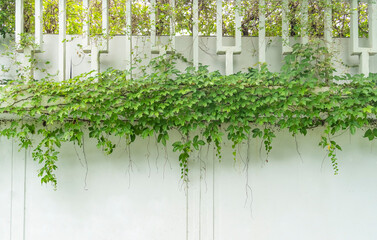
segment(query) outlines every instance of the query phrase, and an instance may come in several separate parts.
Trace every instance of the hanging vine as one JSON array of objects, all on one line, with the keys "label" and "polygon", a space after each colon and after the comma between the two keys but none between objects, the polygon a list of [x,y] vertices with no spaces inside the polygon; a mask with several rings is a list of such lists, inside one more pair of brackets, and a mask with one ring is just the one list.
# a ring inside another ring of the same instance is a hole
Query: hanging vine
[{"label": "hanging vine", "polygon": [[18,139],[21,148],[33,148],[33,158],[41,164],[39,174],[42,183],[50,183],[56,187],[57,182],[55,174],[61,144],[69,141],[82,147],[84,135],[96,139],[98,147],[110,155],[118,145],[111,140],[114,135],[127,140],[127,144],[131,144],[138,138],[156,137],[157,141],[166,147],[173,131],[177,131],[182,135],[182,139],[173,143],[173,151],[178,151],[182,178],[187,181],[189,169],[188,165],[192,152],[207,144],[214,144],[219,160],[221,156],[221,148],[224,135],[233,142],[234,156],[237,145],[244,141],[250,141],[248,136],[261,139],[267,153],[273,150],[274,129],[287,129],[294,137],[298,134],[306,135],[309,129],[323,127],[324,131],[319,143],[328,153],[336,175],[338,171],[336,151],[342,149],[331,137],[337,132],[348,129],[353,135],[357,129],[367,128],[365,136],[372,141],[377,135],[375,123],[377,95],[376,84],[376,75],[372,74],[368,77],[361,75],[336,76],[329,60],[330,56],[325,48],[318,46],[296,44],[293,49],[293,53],[285,57],[285,62],[280,73],[270,72],[265,65],[258,69],[251,68],[246,72],[241,72],[228,76],[222,75],[218,72],[209,72],[206,66],[202,66],[196,71],[192,66],[183,71],[176,69],[176,62],[181,60],[177,55],[162,56],[155,59],[149,65],[151,71],[146,71],[137,78],[129,79],[129,72],[110,69],[94,77],[86,74],[61,82],[50,81],[45,79],[25,82],[15,81],[1,88],[0,109],[1,114],[12,114],[12,123],[2,124],[0,134],[9,138]]}]

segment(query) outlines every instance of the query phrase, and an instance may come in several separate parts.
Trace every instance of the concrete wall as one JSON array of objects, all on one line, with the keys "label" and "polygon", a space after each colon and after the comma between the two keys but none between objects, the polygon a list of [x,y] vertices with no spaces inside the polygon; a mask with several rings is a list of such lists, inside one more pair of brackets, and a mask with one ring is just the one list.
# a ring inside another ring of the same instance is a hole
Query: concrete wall
[{"label": "concrete wall", "polygon": [[[139,139],[128,149],[125,145],[108,157],[95,147],[95,143],[87,138],[85,143],[86,165],[82,151],[69,144],[63,146],[57,170],[58,187],[55,192],[50,186],[41,185],[36,173],[40,166],[32,160],[30,152],[18,151],[17,143],[1,138],[0,145],[0,239],[25,239],[29,240],[72,239],[134,239],[139,240],[214,239],[218,240],[239,239],[274,240],[329,239],[334,240],[377,239],[376,225],[377,221],[377,174],[376,145],[361,137],[361,133],[351,137],[347,131],[336,139],[345,150],[338,152],[340,172],[339,176],[334,176],[329,159],[325,158],[326,152],[318,146],[321,129],[310,132],[306,137],[298,136],[296,140],[285,132],[278,132],[267,163],[265,153],[260,147],[260,140],[253,139],[240,145],[237,162],[232,159],[230,142],[224,142],[223,158],[220,163],[213,155],[213,146],[194,153],[190,161],[190,181],[187,186],[180,180],[180,172],[176,153],[172,153],[170,145],[165,149],[155,143],[155,139]],[[133,164],[130,170],[129,150]],[[26,172],[23,167],[26,161]]]},{"label": "concrete wall", "polygon": [[[220,163],[214,156],[212,146],[194,154],[190,162],[190,181],[187,186],[181,180],[177,154],[156,144],[154,138],[136,141],[129,149],[125,145],[108,157],[95,147],[96,143],[86,138],[85,151],[68,144],[63,146],[59,159],[57,172],[58,186],[56,192],[49,186],[41,185],[37,173],[39,165],[32,160],[30,151],[18,151],[18,143],[0,137],[0,240],[48,240],[73,239],[114,240],[121,239],[144,240],[177,240],[181,239],[222,240],[236,239],[275,240],[329,239],[334,240],[377,239],[377,207],[377,164],[375,143],[362,138],[362,133],[352,136],[347,132],[336,138],[345,151],[338,152],[340,173],[335,177],[325,151],[318,146],[321,129],[310,132],[306,137],[297,137],[297,143],[287,132],[278,132],[267,163],[264,149],[260,150],[260,140],[251,140],[240,145],[238,159],[235,163],[232,157],[230,143],[224,142],[223,158]],[[82,53],[77,45],[82,40],[77,37],[67,44],[67,77],[71,71],[73,76],[90,71],[90,55]],[[101,54],[101,72],[109,67],[125,69],[125,36],[116,36],[110,42],[109,54]],[[200,62],[209,66],[209,70],[218,70],[224,74],[225,55],[216,56],[214,37],[202,37],[200,41]],[[249,67],[256,67],[258,47],[257,38],[242,38],[242,54],[234,56],[234,71],[245,71]],[[338,73],[358,73],[359,57],[350,55],[349,39],[334,39],[334,49],[339,57],[348,67],[337,64]],[[48,69],[51,73],[58,72],[58,36],[44,35],[43,53],[36,55],[41,62],[50,61]],[[267,50],[267,62],[271,70],[278,71],[282,60],[280,38],[270,38]],[[133,37],[134,58],[141,57],[142,61],[137,67],[148,63],[151,56],[149,39],[145,37]],[[192,60],[192,37],[177,37],[177,51]],[[370,72],[377,72],[377,56],[370,56]],[[13,63],[2,55],[0,63],[8,66]],[[2,78],[15,78],[15,72],[2,73]],[[232,44],[232,38],[226,38],[225,43]],[[179,68],[183,69],[187,66],[180,63]],[[133,163],[131,170],[129,155]]]}]

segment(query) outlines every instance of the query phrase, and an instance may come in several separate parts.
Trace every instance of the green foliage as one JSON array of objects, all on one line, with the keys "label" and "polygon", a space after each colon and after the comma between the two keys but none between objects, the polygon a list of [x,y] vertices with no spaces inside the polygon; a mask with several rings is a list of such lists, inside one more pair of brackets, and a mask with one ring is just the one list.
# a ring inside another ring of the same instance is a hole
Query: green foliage
[{"label": "green foliage", "polygon": [[138,137],[145,138],[155,135],[158,141],[164,145],[168,144],[172,130],[178,131],[182,136],[182,140],[172,143],[173,151],[179,152],[182,179],[187,180],[191,153],[206,144],[213,144],[217,150],[217,157],[221,160],[221,151],[224,134],[232,143],[232,149],[250,137],[259,138],[264,145],[267,155],[272,149],[272,143],[277,129],[286,129],[294,136],[298,134],[306,135],[308,130],[319,127],[324,129],[319,145],[327,151],[336,175],[339,170],[335,151],[342,149],[333,139],[334,134],[343,130],[349,130],[353,135],[357,129],[369,128],[364,135],[372,141],[377,135],[375,123],[377,95],[376,86],[376,75],[365,77],[361,75],[334,76],[333,69],[328,63],[327,50],[318,44],[302,45],[296,44],[293,49],[293,54],[286,56],[284,65],[279,73],[271,72],[263,65],[260,70],[251,68],[245,73],[240,72],[229,76],[222,75],[218,72],[209,72],[206,66],[201,66],[196,72],[192,66],[181,72],[175,66],[176,61],[185,60],[177,55],[161,56],[151,61],[149,70],[144,72],[138,77],[130,79],[129,72],[110,69],[94,77],[86,74],[61,82],[48,80],[16,81],[1,88],[1,102],[0,113],[7,113],[15,116],[11,123],[2,125],[1,135],[19,140],[21,148],[33,148],[33,159],[42,165],[39,173],[42,183],[51,183],[56,186],[55,172],[59,149],[64,142],[71,142],[82,146],[84,136],[96,139],[98,147],[110,155],[118,145],[112,142],[113,137],[122,137],[129,145]]},{"label": "green foliage", "polygon": [[[43,75],[44,80],[51,79],[52,75],[48,73],[46,68],[49,63],[49,60],[43,63],[35,57],[34,52],[40,47],[35,43],[35,39],[33,35],[26,33],[22,33],[20,36],[20,42],[17,44],[12,41],[7,45],[3,44],[5,51],[0,53],[0,56],[8,57],[8,61],[4,64],[0,65],[0,69],[2,73],[7,73],[11,72],[15,74],[17,80],[15,81],[22,83],[31,80],[32,73],[36,73],[37,72]],[[22,53],[18,52],[17,49],[22,49],[25,51]],[[5,81],[11,81],[10,79]]]},{"label": "green foliage", "polygon": [[[83,25],[84,21],[83,22],[85,12],[82,6],[82,1],[72,0],[67,0],[66,4],[67,14],[67,25],[66,34],[82,34]],[[43,0],[43,29],[44,33],[53,34],[58,34],[59,26],[58,21],[59,7],[58,9],[59,0]]]},{"label": "green foliage", "polygon": [[15,21],[15,9],[14,11],[15,5],[14,1],[4,0],[0,0],[0,36],[4,37],[4,39],[7,34],[15,32],[14,31]]},{"label": "green foliage", "polygon": [[[167,0],[157,0],[156,23],[157,35],[169,35],[169,22],[172,16],[175,16],[176,34],[191,35],[193,26],[192,15],[192,0],[176,0],[176,6],[174,10]],[[229,36],[233,36],[235,32],[234,13],[239,10],[242,16],[241,29],[243,36],[258,36],[259,4],[258,0],[242,0],[240,8],[235,8],[234,0],[229,1],[223,1],[223,34]],[[67,34],[81,34],[85,16],[89,14],[90,34],[101,34],[102,28],[102,0],[91,0],[88,13],[83,9],[81,0],[67,0]],[[348,1],[332,1],[333,23],[333,37],[350,37],[350,5]],[[137,35],[149,35],[151,27],[149,1],[142,1],[132,0],[132,34]],[[202,36],[216,35],[216,0],[199,0],[199,31]],[[266,15],[266,36],[281,36],[281,27],[282,15],[281,0],[266,0],[266,6],[263,10]],[[110,35],[124,34],[126,24],[126,0],[109,0],[109,13]],[[324,24],[324,10],[326,6],[323,0],[309,0],[309,32],[311,36],[323,36]],[[0,0],[0,35],[14,33],[15,0]],[[58,34],[58,0],[43,0],[43,21],[45,33]],[[300,14],[300,1],[290,1],[288,16],[291,36],[299,36],[301,31]],[[359,37],[368,37],[368,4],[360,1],[358,10],[359,14]],[[30,33],[34,32],[34,0],[25,0],[24,14],[25,26],[25,32]]]}]

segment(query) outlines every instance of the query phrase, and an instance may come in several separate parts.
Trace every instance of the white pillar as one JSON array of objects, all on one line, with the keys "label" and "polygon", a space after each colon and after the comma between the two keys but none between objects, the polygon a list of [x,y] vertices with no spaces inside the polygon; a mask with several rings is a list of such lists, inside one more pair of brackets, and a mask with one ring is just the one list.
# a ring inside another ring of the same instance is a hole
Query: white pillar
[{"label": "white pillar", "polygon": [[259,24],[258,43],[258,50],[259,48],[258,56],[260,65],[266,62],[266,39],[265,16],[265,9],[266,5],[265,4],[265,0],[259,0]]},{"label": "white pillar", "polygon": [[90,36],[89,15],[89,0],[83,0],[83,8],[85,12],[84,14],[85,14],[83,26],[83,36],[84,34],[83,46],[84,52],[90,52],[90,46],[89,48],[90,43],[90,39],[89,34]]},{"label": "white pillar", "polygon": [[43,6],[43,0],[35,0],[35,42],[38,46],[38,47],[37,51],[41,51],[42,44],[43,30],[43,10],[42,12]]},{"label": "white pillar", "polygon": [[350,31],[351,37],[350,35],[351,41],[351,55],[359,55],[359,73],[366,75],[364,76],[369,76],[370,69],[369,68],[369,60],[370,60],[369,56],[377,53],[377,47],[375,42],[376,40],[376,25],[375,12],[376,4],[374,0],[368,0],[368,5],[369,3],[368,9],[369,11],[368,20],[370,20],[369,25],[369,47],[359,47],[359,37],[358,33],[359,29],[358,22],[358,0],[351,0],[351,18]]},{"label": "white pillar", "polygon": [[242,46],[241,40],[242,42],[241,35],[242,37],[241,26],[242,16],[240,15],[241,1],[242,0],[235,0],[235,38],[235,46],[234,53],[236,54],[240,54],[241,52],[241,44]]},{"label": "white pillar", "polygon": [[171,0],[169,1],[170,5],[170,9],[171,8],[173,12],[170,18],[170,23],[169,27],[170,33],[169,39],[170,43],[169,44],[170,46],[167,52],[170,53],[176,52],[175,51],[176,46],[175,41],[175,16],[176,12],[175,4],[175,0]]},{"label": "white pillar", "polygon": [[132,2],[131,0],[127,0],[126,5],[126,49],[126,69],[129,71],[131,71],[132,65]]},{"label": "white pillar", "polygon": [[21,39],[21,35],[24,31],[24,19],[23,15],[24,9],[24,0],[16,0],[15,5],[15,41],[17,45],[18,48],[20,46],[18,46],[19,44]]},{"label": "white pillar", "polygon": [[301,5],[301,16],[302,14],[301,21],[301,34],[302,44],[307,44],[309,40],[308,25],[308,0],[302,0]]},{"label": "white pillar", "polygon": [[199,28],[198,23],[199,25],[198,6],[198,0],[193,0],[193,63],[196,70],[198,70],[199,62]]},{"label": "white pillar", "polygon": [[16,9],[15,20],[15,39],[17,46],[17,52],[24,52],[22,63],[22,67],[26,67],[30,70],[27,72],[26,81],[34,78],[34,67],[32,61],[30,60],[34,58],[34,52],[40,52],[42,43],[42,33],[43,29],[42,24],[42,0],[35,0],[35,36],[34,43],[38,45],[38,49],[34,49],[27,45],[25,49],[22,48],[26,46],[20,46],[21,38],[21,34],[24,33],[24,0],[16,0],[15,11]]},{"label": "white pillar", "polygon": [[217,54],[224,54],[224,52],[222,50],[222,45],[223,47],[222,40],[223,35],[222,26],[222,0],[217,0],[216,5],[217,5],[216,20],[216,38]]},{"label": "white pillar", "polygon": [[241,52],[242,47],[241,38],[241,17],[239,13],[240,1],[241,0],[236,0],[235,2],[236,6],[235,15],[235,45],[233,46],[223,46],[222,27],[222,2],[221,0],[217,0],[216,5],[217,3],[217,10],[216,14],[217,22],[217,33],[216,38],[217,38],[216,42],[217,54],[221,55],[225,54],[226,58],[225,62],[226,64],[226,75],[230,75],[233,74],[233,55],[236,54],[240,54]]},{"label": "white pillar", "polygon": [[159,49],[157,45],[156,30],[156,0],[151,0],[150,9],[150,13],[151,31],[151,53],[154,54],[158,54],[160,53]]},{"label": "white pillar", "polygon": [[170,34],[169,37],[170,42],[167,49],[165,46],[160,46],[160,44],[157,40],[156,19],[156,0],[151,0],[150,3],[150,10],[151,32],[151,52],[152,54],[156,54],[163,55],[167,53],[171,53],[175,52],[175,4],[175,0],[169,0],[169,3],[174,12],[170,18],[169,29]]},{"label": "white pillar", "polygon": [[360,52],[359,46],[358,31],[358,0],[351,0],[351,14],[350,25],[351,51],[354,54],[359,54]]},{"label": "white pillar", "polygon": [[369,46],[372,50],[373,52],[377,52],[377,20],[376,16],[377,10],[377,5],[375,0],[368,0],[368,9],[369,13],[368,17],[369,31]]},{"label": "white pillar", "polygon": [[83,27],[84,41],[84,53],[91,53],[91,59],[90,57],[92,75],[95,75],[100,72],[100,53],[108,53],[109,49],[109,0],[102,0],[102,31],[103,37],[99,39],[90,38],[89,12],[89,0],[83,0],[83,8],[87,11]]},{"label": "white pillar", "polygon": [[103,53],[108,53],[109,45],[109,9],[108,7],[109,3],[108,1],[110,0],[102,0],[102,33],[104,36],[101,46],[100,52]]},{"label": "white pillar", "polygon": [[324,35],[325,45],[329,50],[331,49],[332,39],[332,8],[331,3],[332,5],[332,0],[326,0],[325,4],[326,4],[325,8],[324,17]]},{"label": "white pillar", "polygon": [[66,79],[66,28],[66,0],[59,0],[59,51],[59,80],[62,81]]},{"label": "white pillar", "polygon": [[292,52],[292,48],[290,46],[290,40],[289,21],[288,17],[289,9],[288,0],[282,0],[282,54],[287,54]]}]

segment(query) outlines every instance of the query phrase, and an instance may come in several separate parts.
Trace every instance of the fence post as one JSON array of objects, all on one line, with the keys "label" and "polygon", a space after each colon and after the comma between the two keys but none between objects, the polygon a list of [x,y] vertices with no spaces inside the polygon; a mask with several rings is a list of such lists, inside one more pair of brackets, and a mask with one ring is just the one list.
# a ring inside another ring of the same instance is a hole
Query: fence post
[{"label": "fence post", "polygon": [[84,52],[90,52],[90,36],[89,15],[89,0],[83,0],[83,9],[85,10],[84,14],[83,31],[84,38],[83,43],[83,48]]},{"label": "fence post", "polygon": [[289,13],[289,9],[288,0],[283,0],[282,3],[282,54],[284,55],[292,52],[292,48],[290,46],[290,40],[289,21],[288,15]]},{"label": "fence post", "polygon": [[35,0],[35,43],[37,44],[38,48],[36,51],[41,52],[42,43],[43,35],[43,10],[42,12],[43,6],[43,0]]},{"label": "fence post", "polygon": [[368,76],[370,71],[369,65],[370,61],[369,56],[377,53],[377,47],[375,42],[376,40],[376,16],[374,16],[376,13],[376,4],[374,0],[368,0],[369,10],[368,20],[372,20],[369,24],[369,47],[359,47],[359,41],[358,10],[358,0],[351,0],[351,18],[350,25],[351,51],[351,55],[359,55],[359,73]]},{"label": "fence post", "polygon": [[86,11],[85,20],[83,26],[84,41],[83,42],[83,52],[91,54],[91,67],[92,75],[95,75],[100,72],[100,54],[104,53],[108,53],[109,49],[109,10],[108,8],[109,4],[108,0],[102,0],[102,34],[105,35],[101,38],[96,39],[95,37],[90,38],[90,34],[89,15],[90,13],[89,0],[83,0],[83,7]]},{"label": "fence post", "polygon": [[239,13],[240,9],[239,10],[240,4],[240,0],[235,1],[236,5],[235,16],[235,45],[233,46],[223,46],[223,38],[222,33],[223,35],[222,26],[222,2],[221,0],[217,0],[216,5],[217,3],[217,11],[216,15],[217,19],[217,28],[216,35],[217,39],[216,42],[217,54],[220,55],[224,55],[225,53],[226,58],[225,63],[226,61],[226,75],[230,75],[233,74],[233,55],[236,54],[240,54],[241,52],[241,18]]},{"label": "fence post", "polygon": [[[108,53],[109,49],[109,0],[102,0],[102,33],[104,36],[105,37],[101,39],[101,46],[100,53]],[[99,68],[98,71],[99,73]]]},{"label": "fence post", "polygon": [[308,0],[302,0],[301,5],[301,16],[302,14],[301,21],[301,36],[302,44],[307,44],[309,41],[308,24]]},{"label": "fence post", "polygon": [[332,0],[326,0],[325,4],[326,4],[325,8],[324,17],[324,35],[325,45],[329,51],[332,43],[332,10],[331,3],[332,5]]},{"label": "fence post", "polygon": [[154,54],[159,54],[159,49],[157,45],[156,36],[156,0],[151,0],[150,9],[150,13],[151,31],[151,53]]},{"label": "fence post", "polygon": [[199,62],[199,25],[198,27],[199,22],[198,5],[198,0],[193,0],[193,63],[196,70],[198,70]]},{"label": "fence post", "polygon": [[42,33],[43,28],[42,15],[42,0],[35,0],[35,28],[34,43],[37,46],[22,46],[20,45],[22,41],[21,37],[24,32],[24,0],[16,0],[15,5],[15,33],[16,51],[24,54],[22,62],[22,66],[26,66],[30,69],[27,75],[27,80],[34,79],[34,72],[33,61],[29,60],[34,58],[34,54],[41,52],[41,48],[43,36]]},{"label": "fence post", "polygon": [[66,0],[59,0],[59,51],[59,80],[62,81],[66,79]]},{"label": "fence post", "polygon": [[265,21],[266,19],[265,15],[266,9],[265,0],[259,0],[259,11],[258,9],[259,15],[259,25],[258,42],[259,56],[258,54],[259,60],[259,66],[266,62],[266,34]]},{"label": "fence post", "polygon": [[127,0],[126,5],[126,33],[125,31],[126,39],[126,44],[125,42],[126,48],[126,70],[130,71],[130,79],[132,76],[132,31],[132,0]]},{"label": "fence post", "polygon": [[[17,47],[18,48],[21,40],[21,35],[24,31],[24,16],[23,18],[24,12],[24,0],[16,0],[15,9],[15,40]],[[21,52],[22,52],[22,49],[18,49]]]},{"label": "fence post", "polygon": [[169,28],[170,32],[169,41],[169,47],[167,51],[167,53],[174,53],[175,51],[176,46],[175,37],[175,16],[176,12],[175,11],[176,7],[175,4],[175,0],[169,0],[170,6],[171,11],[172,11],[170,19],[170,23]]},{"label": "fence post", "polygon": [[169,0],[169,3],[173,12],[171,18],[170,17],[169,28],[170,33],[169,40],[170,42],[168,47],[162,46],[160,45],[161,43],[157,41],[156,19],[156,0],[151,0],[150,9],[151,32],[151,53],[154,54],[164,55],[166,53],[171,53],[175,52],[175,16],[174,18],[175,12],[175,0]]}]

